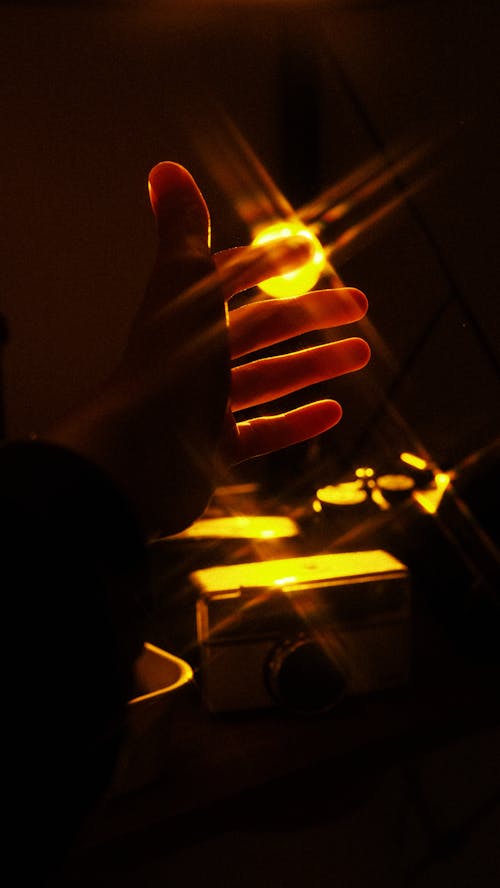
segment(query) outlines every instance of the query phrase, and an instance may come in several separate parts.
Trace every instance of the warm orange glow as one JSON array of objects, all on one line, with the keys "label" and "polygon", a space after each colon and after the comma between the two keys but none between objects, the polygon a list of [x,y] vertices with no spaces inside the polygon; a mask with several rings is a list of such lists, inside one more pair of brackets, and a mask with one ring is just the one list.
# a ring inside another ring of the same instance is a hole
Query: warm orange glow
[{"label": "warm orange glow", "polygon": [[390,504],[385,498],[381,490],[377,488],[374,488],[371,494],[371,499],[381,510],[385,511],[390,509]]},{"label": "warm orange glow", "polygon": [[316,497],[322,503],[330,505],[354,505],[363,502],[367,499],[367,493],[362,487],[362,481],[358,481],[341,483],[336,485],[330,485],[320,488],[316,492]]},{"label": "warm orange glow", "polygon": [[373,468],[367,467],[360,467],[355,470],[355,474],[357,478],[363,479],[367,478],[371,478],[374,476],[374,472]]},{"label": "warm orange glow", "polygon": [[406,475],[394,474],[386,474],[388,475],[379,476],[378,483],[383,490],[395,492],[399,492],[411,490],[415,485],[413,479]]},{"label": "warm orange glow", "polygon": [[449,474],[443,472],[441,473],[437,473],[434,478],[435,483],[437,488],[444,491],[450,482],[451,479]]},{"label": "warm orange glow", "polygon": [[283,586],[288,584],[292,584],[297,582],[297,578],[294,574],[289,576],[286,576],[278,578],[274,580],[274,585]]},{"label": "warm orange glow", "polygon": [[[386,149],[355,168],[301,206],[295,208],[280,190],[259,158],[228,115],[218,109],[214,120],[214,108],[210,108],[210,126],[199,127],[196,135],[201,153],[214,179],[252,235],[259,236],[280,219],[279,226],[287,226],[286,220],[298,221],[301,229],[320,239],[322,268],[330,288],[344,285],[338,270],[346,259],[352,259],[355,249],[362,249],[366,238],[376,227],[399,209],[411,195],[425,187],[436,171],[436,152],[442,150],[456,133],[444,127],[438,138],[419,140],[407,139],[387,145]],[[397,358],[369,318],[363,318],[363,334],[389,370],[397,372],[399,367]],[[417,447],[415,434],[392,401],[386,405],[394,425],[406,431],[408,441],[414,441],[419,452],[427,452],[425,447]],[[288,296],[314,288],[319,276],[296,291],[290,287],[292,275],[274,279],[287,284],[275,295]],[[417,470],[433,469],[433,464],[414,454],[403,453],[400,459]],[[319,495],[313,506],[314,512],[321,509]],[[365,477],[364,482],[367,487],[369,478]]]},{"label": "warm orange glow", "polygon": [[142,652],[136,661],[134,669],[136,683],[140,691],[139,695],[130,700],[128,704],[133,705],[151,699],[164,696],[175,691],[193,679],[193,670],[187,662],[165,651],[150,643],[146,642]]},{"label": "warm orange glow", "polygon": [[260,283],[260,289],[267,294],[278,298],[298,296],[311,290],[316,284],[325,265],[325,256],[322,245],[315,235],[299,221],[289,220],[276,223],[259,231],[253,241],[253,246],[260,246],[268,242],[285,238],[299,236],[309,239],[312,243],[314,248],[313,256],[307,263],[296,270],[282,275],[271,278]]},{"label": "warm orange glow", "polygon": [[414,454],[407,452],[402,452],[400,455],[400,460],[410,466],[418,470],[425,470],[428,466],[427,461],[420,457]]},{"label": "warm orange glow", "polygon": [[449,474],[445,473],[437,473],[434,478],[434,485],[423,491],[417,491],[413,494],[414,498],[425,512],[431,514],[435,514],[438,509],[445,491],[449,485],[451,478]]},{"label": "warm orange glow", "polygon": [[254,516],[233,515],[216,518],[201,519],[190,526],[184,531],[171,538],[180,539],[214,539],[218,538],[235,539],[275,539],[291,537],[298,535],[299,529],[295,521],[285,516]]},{"label": "warm orange glow", "polygon": [[249,563],[224,565],[206,568],[193,573],[191,577],[204,598],[234,592],[242,593],[248,589],[254,591],[260,588],[264,592],[273,586],[327,581],[348,577],[359,577],[403,569],[403,565],[392,555],[383,550],[364,550],[352,552],[333,553]]}]

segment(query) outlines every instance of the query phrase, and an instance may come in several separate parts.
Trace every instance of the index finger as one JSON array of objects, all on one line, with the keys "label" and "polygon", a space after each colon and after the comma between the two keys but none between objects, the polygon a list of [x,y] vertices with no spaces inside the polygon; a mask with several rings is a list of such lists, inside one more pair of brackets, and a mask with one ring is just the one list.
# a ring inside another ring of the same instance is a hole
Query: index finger
[{"label": "index finger", "polygon": [[218,252],[213,255],[213,259],[219,272],[222,284],[229,297],[257,285],[270,277],[278,276],[297,269],[311,259],[313,251],[311,243],[307,238],[298,236],[276,240],[257,246],[236,247]]}]

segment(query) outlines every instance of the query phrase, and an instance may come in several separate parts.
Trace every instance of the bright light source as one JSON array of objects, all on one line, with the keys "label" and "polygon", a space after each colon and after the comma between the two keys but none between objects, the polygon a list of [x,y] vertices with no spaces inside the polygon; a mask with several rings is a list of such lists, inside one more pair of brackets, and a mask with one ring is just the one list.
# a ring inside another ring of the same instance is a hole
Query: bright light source
[{"label": "bright light source", "polygon": [[434,480],[436,487],[440,490],[445,490],[449,484],[451,479],[450,475],[448,473],[440,472],[435,475]]},{"label": "bright light source", "polygon": [[378,488],[374,488],[371,494],[372,501],[382,510],[386,511],[386,510],[390,509],[390,504],[383,495],[382,491]]},{"label": "bright light source", "polygon": [[321,244],[317,237],[300,222],[294,220],[279,222],[261,230],[253,240],[253,246],[260,246],[271,241],[290,237],[301,236],[308,239],[312,242],[314,249],[313,257],[299,268],[291,272],[265,280],[259,284],[260,289],[267,294],[278,298],[298,296],[311,290],[316,284],[325,265],[325,255]]},{"label": "bright light source", "polygon": [[373,468],[367,467],[360,467],[355,470],[356,477],[362,479],[373,478],[374,474],[375,474]]},{"label": "bright light source", "polygon": [[356,481],[341,483],[320,488],[316,492],[316,498],[323,504],[336,506],[353,505],[366,501],[367,497],[366,491],[362,487],[361,479]]},{"label": "bright light source", "polygon": [[383,491],[391,492],[404,492],[412,489],[415,485],[415,483],[411,477],[407,475],[395,474],[387,474],[378,477],[378,484]]},{"label": "bright light source", "polygon": [[419,504],[423,510],[430,514],[436,514],[444,494],[451,481],[451,476],[447,473],[437,473],[434,478],[434,485],[423,491],[417,491],[413,494],[414,498]]},{"label": "bright light source", "polygon": [[219,538],[236,539],[275,539],[296,536],[300,531],[295,521],[284,516],[254,516],[233,515],[216,518],[200,519],[172,539],[215,539]]},{"label": "bright light source", "polygon": [[407,464],[418,470],[425,470],[428,466],[427,461],[416,455],[408,452],[404,452],[400,454],[400,459]]}]

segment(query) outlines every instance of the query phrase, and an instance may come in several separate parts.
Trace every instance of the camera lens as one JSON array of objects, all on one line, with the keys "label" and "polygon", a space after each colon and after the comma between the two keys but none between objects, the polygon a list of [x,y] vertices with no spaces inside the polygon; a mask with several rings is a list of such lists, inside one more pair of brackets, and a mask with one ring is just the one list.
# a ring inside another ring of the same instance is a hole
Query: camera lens
[{"label": "camera lens", "polygon": [[273,651],[267,663],[266,675],[268,688],[274,700],[283,707],[301,713],[316,713],[326,711],[334,707],[344,696],[347,685],[346,671],[338,661],[334,660],[330,652],[325,650],[320,644],[310,637],[302,635],[295,639],[282,642]]}]

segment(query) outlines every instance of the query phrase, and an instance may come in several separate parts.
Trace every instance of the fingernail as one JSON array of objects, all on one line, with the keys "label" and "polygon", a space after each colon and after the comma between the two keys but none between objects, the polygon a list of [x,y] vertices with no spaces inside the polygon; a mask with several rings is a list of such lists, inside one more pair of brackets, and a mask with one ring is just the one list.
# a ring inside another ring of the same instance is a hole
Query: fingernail
[{"label": "fingernail", "polygon": [[167,161],[159,163],[153,167],[149,174],[148,181],[149,192],[153,202],[157,202],[165,195],[182,186],[186,179],[191,179],[190,174],[181,166],[173,162]]},{"label": "fingernail", "polygon": [[350,288],[350,294],[352,298],[356,303],[363,314],[366,313],[368,306],[368,302],[367,298],[363,292],[359,290],[354,288]]},{"label": "fingernail", "polygon": [[177,163],[166,161],[158,164],[149,172],[148,185],[151,204],[157,221],[160,236],[165,235],[175,240],[181,233],[183,237],[192,235],[206,239],[209,228],[209,214],[202,194],[190,173],[183,167]]}]

